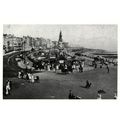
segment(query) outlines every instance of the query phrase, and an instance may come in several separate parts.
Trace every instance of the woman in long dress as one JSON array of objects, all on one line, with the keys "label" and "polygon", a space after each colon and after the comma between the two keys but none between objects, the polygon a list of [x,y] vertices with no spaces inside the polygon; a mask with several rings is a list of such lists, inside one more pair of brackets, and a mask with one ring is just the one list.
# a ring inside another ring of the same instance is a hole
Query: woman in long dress
[{"label": "woman in long dress", "polygon": [[10,90],[10,82],[9,79],[6,85],[6,95],[8,95]]},{"label": "woman in long dress", "polygon": [[31,78],[31,82],[34,83],[34,75],[32,73]]},{"label": "woman in long dress", "polygon": [[18,75],[19,80],[21,77],[21,72],[19,70]]}]

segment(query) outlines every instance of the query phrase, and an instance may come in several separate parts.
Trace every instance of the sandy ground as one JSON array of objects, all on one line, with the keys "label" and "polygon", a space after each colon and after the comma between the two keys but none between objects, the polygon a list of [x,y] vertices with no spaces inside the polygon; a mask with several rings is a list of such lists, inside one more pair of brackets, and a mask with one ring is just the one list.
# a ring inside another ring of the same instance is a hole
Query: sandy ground
[{"label": "sandy ground", "polygon": [[[106,69],[104,68],[100,69],[99,67],[98,69],[84,72],[82,73],[76,72],[64,75],[64,74],[57,73],[53,72],[38,72],[33,75],[37,75],[41,78],[40,79],[39,83],[29,83],[27,80],[23,79],[14,78],[10,78],[13,82],[13,89],[11,90],[11,94],[7,96],[4,96],[4,98],[21,99],[66,99],[68,98],[69,90],[71,89],[73,92],[75,96],[79,96],[83,98],[81,99],[96,99],[97,97],[97,92],[99,89],[103,89],[106,93],[102,95],[102,98],[105,99],[113,99],[114,97],[114,92],[117,91],[117,69],[115,68],[110,68],[110,73],[107,73]],[[92,84],[91,88],[87,89],[82,87],[86,85],[86,80],[89,80]]]}]

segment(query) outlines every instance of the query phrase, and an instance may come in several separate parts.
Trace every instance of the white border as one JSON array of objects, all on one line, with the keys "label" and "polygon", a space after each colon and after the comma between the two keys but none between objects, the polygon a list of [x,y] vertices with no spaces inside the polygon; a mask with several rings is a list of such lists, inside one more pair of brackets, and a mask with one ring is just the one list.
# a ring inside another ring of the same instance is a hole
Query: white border
[{"label": "white border", "polygon": [[[0,76],[1,79],[0,84],[0,92],[2,89],[2,42],[3,24],[118,24],[118,31],[120,31],[120,27],[119,2],[114,0],[99,0],[101,1],[93,0],[83,0],[85,1],[79,0],[43,0],[45,1],[39,0],[30,0],[32,1],[24,0],[19,0],[21,1],[13,0],[4,0],[0,5],[0,41],[0,56],[1,54],[0,65],[1,69]],[[63,100],[3,100],[2,98],[2,94],[0,93],[0,114],[1,119],[9,120],[7,119],[16,120],[20,120],[24,119],[28,120],[45,119],[59,120],[66,119],[64,120],[71,119],[69,120],[76,119],[81,119],[85,120],[89,119],[96,120],[104,120],[102,119],[109,120],[114,120],[112,119],[119,120],[119,116],[120,107],[119,97],[118,100],[79,100],[75,101]],[[119,33],[118,34],[118,55],[120,50],[119,45],[119,40],[120,36]],[[120,87],[119,77],[118,75],[118,85]],[[119,91],[119,87],[118,88],[118,92]]]}]

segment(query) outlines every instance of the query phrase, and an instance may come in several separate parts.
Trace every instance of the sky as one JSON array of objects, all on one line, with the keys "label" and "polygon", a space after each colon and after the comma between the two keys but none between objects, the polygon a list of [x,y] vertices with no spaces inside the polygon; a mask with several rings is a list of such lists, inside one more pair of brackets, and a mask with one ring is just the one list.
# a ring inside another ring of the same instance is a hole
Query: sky
[{"label": "sky", "polygon": [[32,37],[42,37],[50,39],[53,41],[58,41],[60,29],[62,31],[63,39],[63,41],[68,42],[69,42],[69,44],[73,46],[91,48],[98,49],[102,49],[112,51],[117,51],[117,25],[112,24],[110,25],[89,25],[79,25],[75,24],[71,25],[67,24],[50,25],[42,24],[44,25],[34,24],[7,24],[3,25],[3,33],[12,34],[13,34],[16,36],[20,37],[28,35]]}]

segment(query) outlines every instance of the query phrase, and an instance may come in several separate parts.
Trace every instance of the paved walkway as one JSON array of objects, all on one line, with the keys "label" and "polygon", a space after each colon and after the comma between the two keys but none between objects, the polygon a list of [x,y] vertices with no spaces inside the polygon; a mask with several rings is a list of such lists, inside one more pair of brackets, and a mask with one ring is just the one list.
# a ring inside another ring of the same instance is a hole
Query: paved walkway
[{"label": "paved walkway", "polygon": [[8,55],[19,52],[17,51],[13,51],[5,54],[2,55],[4,56]]}]

